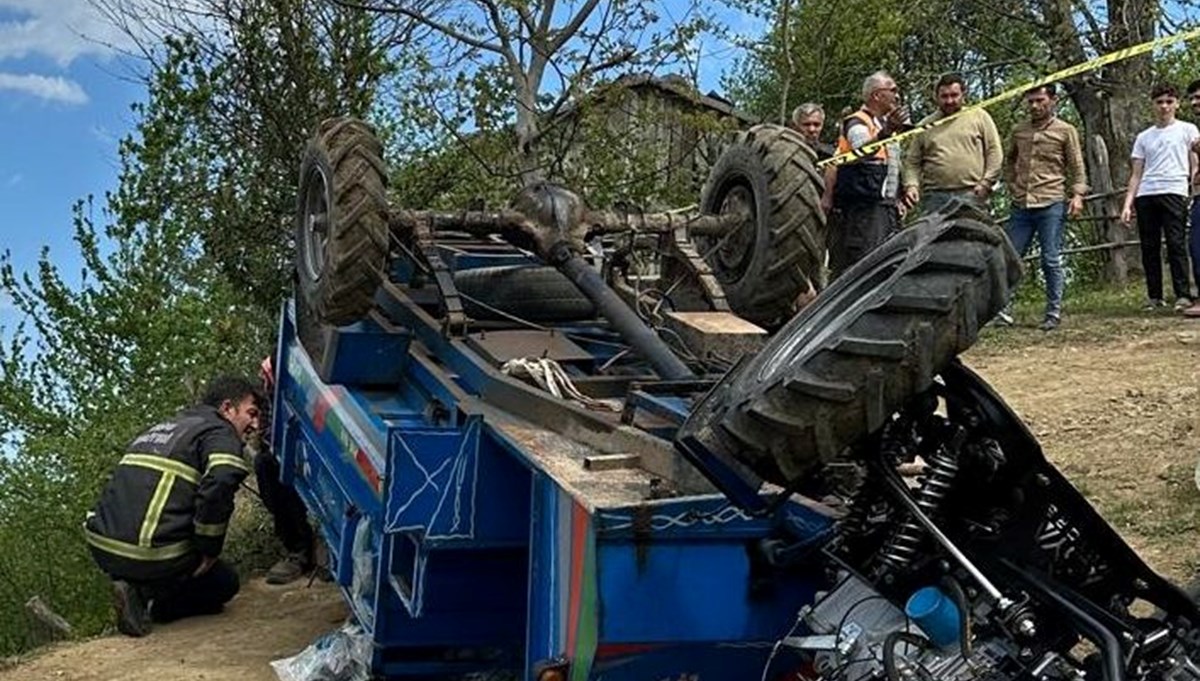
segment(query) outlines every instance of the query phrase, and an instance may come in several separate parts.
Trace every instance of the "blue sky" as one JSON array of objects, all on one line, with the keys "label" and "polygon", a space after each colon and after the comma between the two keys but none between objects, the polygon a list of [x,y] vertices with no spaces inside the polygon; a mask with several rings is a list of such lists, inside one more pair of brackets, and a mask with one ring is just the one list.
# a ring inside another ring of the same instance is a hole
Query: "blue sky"
[{"label": "blue sky", "polygon": [[[90,193],[100,196],[115,186],[117,140],[132,126],[129,104],[141,98],[142,88],[119,77],[126,72],[114,49],[128,44],[124,37],[100,18],[85,0],[0,0],[0,150],[0,250],[10,250],[17,269],[32,270],[43,245],[50,247],[52,258],[71,279],[77,279],[80,262],[71,239],[71,204]],[[11,327],[16,320],[9,301],[0,297],[0,326]]]},{"label": "blue sky", "polygon": [[[144,98],[144,87],[127,80],[129,64],[123,62],[118,50],[129,47],[129,39],[110,25],[84,0],[0,0],[0,150],[0,251],[9,250],[18,271],[34,271],[41,248],[49,247],[51,258],[69,282],[77,282],[80,265],[77,249],[72,240],[71,204],[92,193],[101,207],[104,192],[116,188],[118,140],[134,127],[129,105]],[[710,37],[702,43],[701,78],[702,90],[719,89],[719,75],[736,51]],[[748,31],[758,22],[725,9],[717,9],[735,30]],[[10,302],[0,294],[0,326],[11,330],[18,319]]]}]

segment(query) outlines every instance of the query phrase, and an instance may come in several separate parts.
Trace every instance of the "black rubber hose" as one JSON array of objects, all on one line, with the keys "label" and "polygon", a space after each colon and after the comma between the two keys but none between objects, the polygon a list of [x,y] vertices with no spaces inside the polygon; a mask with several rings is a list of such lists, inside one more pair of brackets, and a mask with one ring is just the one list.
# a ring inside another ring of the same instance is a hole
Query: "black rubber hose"
[{"label": "black rubber hose", "polygon": [[941,582],[949,591],[960,613],[960,649],[964,661],[970,659],[972,650],[971,645],[971,617],[970,604],[960,583],[952,575],[946,575]]},{"label": "black rubber hose", "polygon": [[1017,566],[1006,559],[1005,564],[1045,597],[1067,613],[1087,632],[1091,634],[1091,640],[1099,647],[1104,663],[1102,667],[1107,681],[1125,681],[1124,665],[1120,643],[1115,634],[1084,610],[1057,592],[1041,578]]},{"label": "black rubber hose", "polygon": [[669,380],[679,380],[694,379],[695,375],[659,336],[645,324],[629,306],[607,285],[599,274],[581,257],[570,252],[568,248],[560,244],[561,248],[555,250],[552,254],[553,263],[595,306],[600,313],[629,344],[650,363],[662,378]]},{"label": "black rubber hose", "polygon": [[886,674],[889,681],[905,681],[898,669],[896,663],[895,648],[898,643],[903,642],[927,649],[932,646],[929,640],[915,633],[897,630],[890,633],[885,639],[883,645],[883,663]]}]

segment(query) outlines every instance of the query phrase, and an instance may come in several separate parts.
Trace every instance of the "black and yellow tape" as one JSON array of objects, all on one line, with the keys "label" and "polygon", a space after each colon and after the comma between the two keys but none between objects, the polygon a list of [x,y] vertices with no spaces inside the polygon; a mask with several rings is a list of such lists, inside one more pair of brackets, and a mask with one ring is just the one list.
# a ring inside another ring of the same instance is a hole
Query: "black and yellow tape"
[{"label": "black and yellow tape", "polygon": [[946,124],[974,110],[986,108],[1021,95],[1028,90],[1064,80],[1103,66],[1117,62],[1172,44],[1200,38],[1200,28],[1149,41],[1118,50],[1061,70],[1011,89],[964,108],[953,114],[919,125],[904,132],[819,162],[817,166],[824,167],[841,165],[872,154],[888,144],[895,143],[917,136],[935,127]]}]

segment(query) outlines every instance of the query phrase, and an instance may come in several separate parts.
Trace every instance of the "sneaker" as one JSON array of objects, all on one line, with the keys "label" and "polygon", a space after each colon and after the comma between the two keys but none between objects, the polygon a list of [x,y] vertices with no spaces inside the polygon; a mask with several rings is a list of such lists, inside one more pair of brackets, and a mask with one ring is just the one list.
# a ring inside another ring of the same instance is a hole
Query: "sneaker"
[{"label": "sneaker", "polygon": [[1180,297],[1175,300],[1174,305],[1174,311],[1181,311],[1186,309],[1192,307],[1193,303],[1189,298],[1185,297]]},{"label": "sneaker", "polygon": [[1047,315],[1039,327],[1040,330],[1046,332],[1052,331],[1059,327],[1061,322],[1059,317],[1054,315]]},{"label": "sneaker", "polygon": [[1189,318],[1200,318],[1200,302],[1194,302],[1191,306],[1181,311],[1183,316]]},{"label": "sneaker", "polygon": [[142,637],[150,633],[151,627],[148,603],[137,587],[121,580],[114,580],[112,584],[113,602],[117,617],[117,628],[122,634],[133,637]]},{"label": "sneaker", "polygon": [[1165,307],[1166,303],[1161,299],[1148,299],[1141,308],[1145,311],[1153,311]]},{"label": "sneaker", "polygon": [[310,567],[308,562],[301,553],[292,553],[278,561],[268,570],[265,580],[267,584],[276,585],[282,585],[290,583],[298,579],[307,573]]},{"label": "sneaker", "polygon": [[1011,326],[1016,322],[1013,316],[1006,308],[997,313],[995,320],[1000,325],[1007,326]]}]

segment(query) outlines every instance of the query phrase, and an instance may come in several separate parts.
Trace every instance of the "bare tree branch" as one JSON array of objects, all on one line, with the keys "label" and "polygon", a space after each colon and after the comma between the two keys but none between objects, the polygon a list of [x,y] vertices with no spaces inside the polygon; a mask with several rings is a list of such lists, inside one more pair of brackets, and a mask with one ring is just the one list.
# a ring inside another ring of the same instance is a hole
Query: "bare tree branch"
[{"label": "bare tree branch", "polygon": [[498,6],[493,0],[479,0],[485,7],[490,17],[496,34],[500,41],[500,54],[505,59],[514,75],[522,73],[522,63],[513,48],[509,30],[505,23]]},{"label": "bare tree branch", "polygon": [[571,39],[586,21],[598,4],[600,0],[587,0],[584,4],[577,12],[573,18],[561,29],[557,32],[547,51],[552,54],[556,52]]},{"label": "bare tree branch", "polygon": [[1099,53],[1103,53],[1108,51],[1105,38],[1105,33],[1091,8],[1088,4],[1087,0],[1072,0],[1076,11],[1082,16],[1088,27],[1088,41],[1093,50]]},{"label": "bare tree branch", "polygon": [[537,33],[537,28],[534,22],[533,16],[529,12],[527,8],[520,2],[514,2],[513,7],[521,21],[526,31],[532,36]]},{"label": "bare tree branch", "polygon": [[435,30],[451,39],[481,50],[492,52],[504,56],[504,51],[501,45],[472,37],[443,22],[436,21],[425,13],[399,5],[392,5],[385,7],[374,5],[357,3],[350,0],[330,0],[335,3],[346,8],[379,13],[388,13],[399,14]]}]

